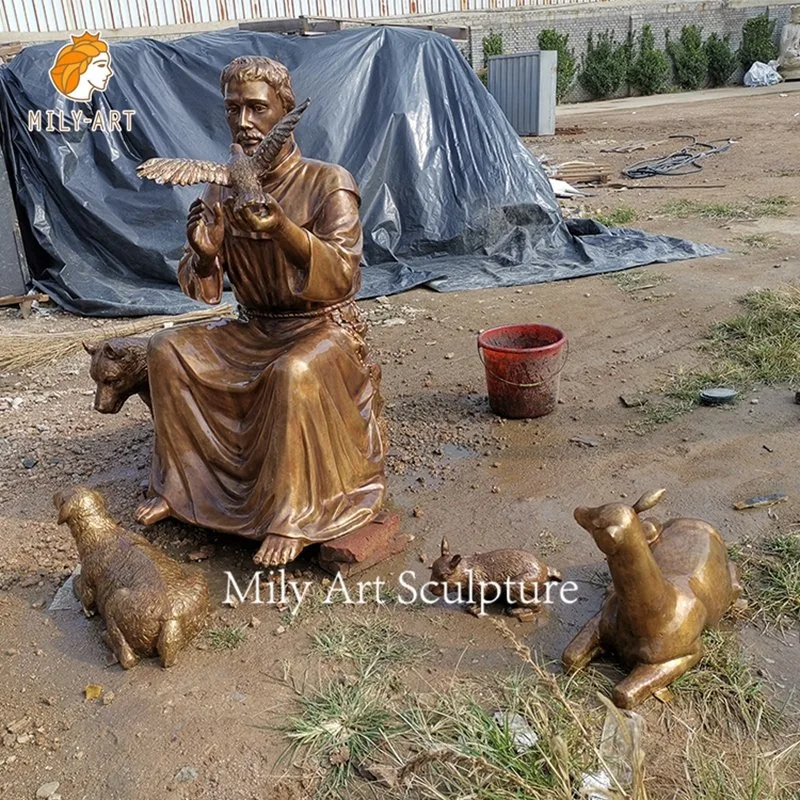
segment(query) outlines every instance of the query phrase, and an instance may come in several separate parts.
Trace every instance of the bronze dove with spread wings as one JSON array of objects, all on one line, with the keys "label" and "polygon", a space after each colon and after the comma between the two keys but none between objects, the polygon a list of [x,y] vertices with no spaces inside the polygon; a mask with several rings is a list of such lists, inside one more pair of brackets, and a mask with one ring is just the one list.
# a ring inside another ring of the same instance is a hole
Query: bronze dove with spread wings
[{"label": "bronze dove with spread wings", "polygon": [[226,165],[210,161],[181,158],[155,158],[147,160],[137,167],[137,175],[160,184],[166,183],[182,185],[212,183],[232,188],[237,210],[245,206],[266,204],[266,196],[261,186],[260,179],[272,166],[282,147],[289,137],[310,103],[310,98],[301,103],[279,121],[263,139],[251,157],[247,156],[239,144],[232,144],[230,148],[231,158]]}]

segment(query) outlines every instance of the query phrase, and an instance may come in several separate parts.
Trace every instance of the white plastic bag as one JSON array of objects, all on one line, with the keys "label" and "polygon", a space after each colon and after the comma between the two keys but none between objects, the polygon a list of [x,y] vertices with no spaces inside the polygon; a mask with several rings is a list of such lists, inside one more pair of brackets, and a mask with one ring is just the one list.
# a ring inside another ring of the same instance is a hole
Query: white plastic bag
[{"label": "white plastic bag", "polygon": [[642,744],[645,728],[645,720],[635,712],[620,710],[611,705],[610,701],[603,700],[608,709],[605,721],[599,750],[603,763],[603,769],[593,774],[584,774],[578,795],[584,800],[621,800],[629,796],[628,791],[637,781],[642,779],[644,756]]},{"label": "white plastic bag", "polygon": [[528,751],[538,742],[539,736],[530,726],[524,718],[520,715],[501,711],[494,711],[493,717],[498,726],[503,730],[507,730],[512,739],[514,748],[518,754],[522,754]]},{"label": "white plastic bag", "polygon": [[744,85],[749,87],[774,85],[782,81],[783,79],[776,69],[768,64],[756,61],[751,67],[744,76]]}]

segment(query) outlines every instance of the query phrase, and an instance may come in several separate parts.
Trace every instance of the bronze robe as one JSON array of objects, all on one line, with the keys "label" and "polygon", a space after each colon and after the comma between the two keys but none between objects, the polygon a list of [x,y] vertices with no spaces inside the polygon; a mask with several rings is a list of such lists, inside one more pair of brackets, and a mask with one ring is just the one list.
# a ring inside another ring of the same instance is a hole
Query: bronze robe
[{"label": "bronze robe", "polygon": [[[224,240],[213,275],[201,278],[195,271],[195,254],[188,248],[179,266],[179,282],[185,294],[211,304],[220,302],[224,271],[249,319],[219,321],[168,330],[153,336],[147,355],[156,436],[150,490],[166,500],[174,517],[207,528],[259,540],[270,534],[319,542],[337,537],[368,523],[380,508],[384,493],[384,448],[377,420],[381,405],[376,368],[369,365],[363,336],[365,329],[353,298],[360,285],[361,232],[358,189],[349,173],[337,166],[303,158],[295,144],[287,157],[267,174],[263,184],[291,220],[306,230],[312,258],[302,270],[294,266],[267,234],[233,229],[226,216]],[[203,196],[209,206],[225,200],[230,190],[210,184]]]}]

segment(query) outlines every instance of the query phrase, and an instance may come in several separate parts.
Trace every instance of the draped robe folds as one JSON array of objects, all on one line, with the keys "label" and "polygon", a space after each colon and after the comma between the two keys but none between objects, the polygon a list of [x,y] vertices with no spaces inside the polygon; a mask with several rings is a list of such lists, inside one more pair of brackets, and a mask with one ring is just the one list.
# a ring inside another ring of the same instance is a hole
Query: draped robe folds
[{"label": "draped robe folds", "polygon": [[[211,276],[197,275],[195,253],[188,247],[179,265],[179,282],[185,294],[211,304],[220,302],[225,272],[247,319],[218,321],[162,331],[152,338],[147,354],[156,434],[150,491],[166,500],[173,516],[196,525],[261,541],[269,534],[320,542],[343,535],[369,522],[379,510],[385,492],[384,447],[377,419],[381,404],[377,367],[368,364],[363,325],[353,298],[359,287],[362,242],[357,184],[341,167],[303,158],[295,144],[288,155],[261,180],[288,218],[305,230],[311,255],[308,264],[295,267],[268,234],[237,230],[226,216],[224,241]],[[228,189],[210,184],[203,195],[209,208],[231,195]]]}]

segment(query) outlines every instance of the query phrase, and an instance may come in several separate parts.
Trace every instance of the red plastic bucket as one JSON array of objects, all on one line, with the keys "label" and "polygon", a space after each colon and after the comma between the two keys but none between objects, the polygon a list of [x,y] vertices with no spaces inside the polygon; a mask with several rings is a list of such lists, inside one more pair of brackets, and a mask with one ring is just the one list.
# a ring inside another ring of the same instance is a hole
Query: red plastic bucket
[{"label": "red plastic bucket", "polygon": [[489,404],[493,412],[506,418],[532,418],[546,415],[553,411],[557,402],[560,377],[568,352],[564,347],[567,342],[565,334],[559,329],[548,325],[534,324],[520,324],[493,328],[480,333],[477,342],[478,350],[485,367]]}]

